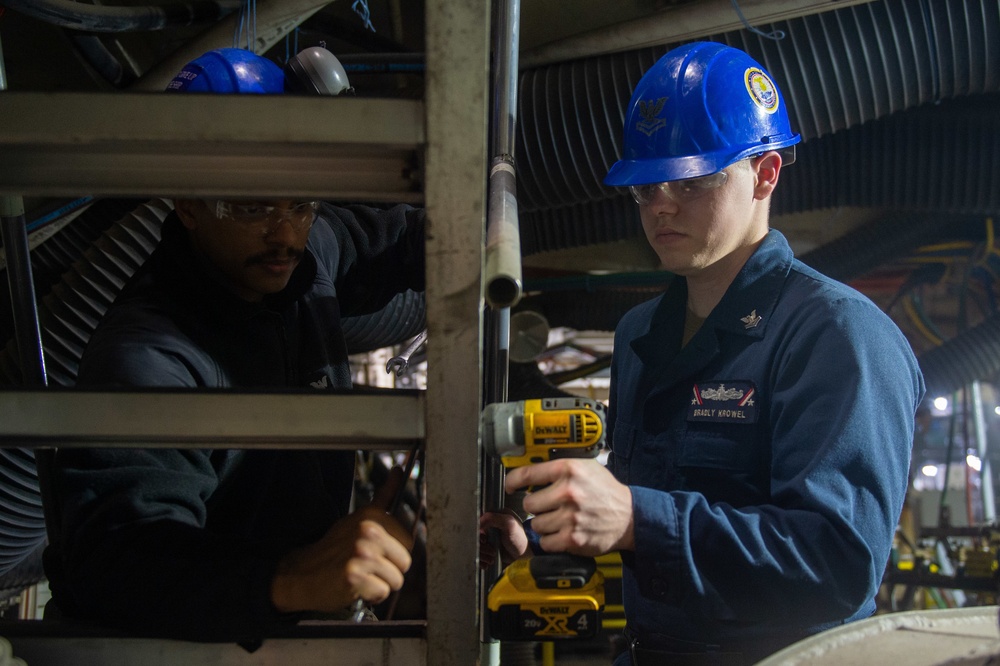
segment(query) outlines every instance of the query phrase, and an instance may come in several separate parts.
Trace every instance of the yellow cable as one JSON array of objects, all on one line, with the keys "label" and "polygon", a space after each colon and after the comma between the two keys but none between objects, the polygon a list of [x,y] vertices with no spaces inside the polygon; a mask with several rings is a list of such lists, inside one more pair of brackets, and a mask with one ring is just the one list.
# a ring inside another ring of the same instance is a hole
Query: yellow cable
[{"label": "yellow cable", "polygon": [[927,264],[933,263],[948,264],[954,264],[966,261],[967,258],[963,257],[907,257],[903,262]]},{"label": "yellow cable", "polygon": [[555,662],[555,645],[552,641],[541,642],[541,662],[542,666],[554,666]]},{"label": "yellow cable", "polygon": [[919,253],[924,253],[936,251],[947,251],[959,249],[969,249],[975,246],[971,241],[951,241],[942,243],[927,245],[918,247],[916,251]]},{"label": "yellow cable", "polygon": [[914,307],[910,298],[905,298],[902,302],[904,310],[909,317],[911,321],[924,336],[928,341],[937,346],[943,344],[943,341],[928,328],[919,315]]}]

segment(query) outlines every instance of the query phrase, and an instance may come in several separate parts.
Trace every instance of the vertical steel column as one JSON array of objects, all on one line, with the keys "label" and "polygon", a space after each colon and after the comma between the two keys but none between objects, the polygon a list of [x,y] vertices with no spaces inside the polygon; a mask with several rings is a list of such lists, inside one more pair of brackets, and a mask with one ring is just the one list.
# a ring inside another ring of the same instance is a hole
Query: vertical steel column
[{"label": "vertical steel column", "polygon": [[430,0],[426,5],[426,99],[427,149],[425,196],[428,219],[427,244],[427,286],[428,355],[426,473],[428,493],[428,562],[427,567],[428,663],[437,666],[468,666],[479,661],[478,519],[480,462],[479,429],[482,389],[482,285],[485,208],[489,1]]}]

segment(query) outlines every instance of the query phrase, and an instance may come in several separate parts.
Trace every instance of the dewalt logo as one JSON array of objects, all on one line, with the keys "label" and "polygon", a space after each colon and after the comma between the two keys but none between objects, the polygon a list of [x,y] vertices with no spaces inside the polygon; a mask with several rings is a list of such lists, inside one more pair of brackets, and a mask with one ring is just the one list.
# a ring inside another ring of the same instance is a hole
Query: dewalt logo
[{"label": "dewalt logo", "polygon": [[569,613],[569,606],[551,607],[543,607],[539,608],[542,615],[565,615]]}]

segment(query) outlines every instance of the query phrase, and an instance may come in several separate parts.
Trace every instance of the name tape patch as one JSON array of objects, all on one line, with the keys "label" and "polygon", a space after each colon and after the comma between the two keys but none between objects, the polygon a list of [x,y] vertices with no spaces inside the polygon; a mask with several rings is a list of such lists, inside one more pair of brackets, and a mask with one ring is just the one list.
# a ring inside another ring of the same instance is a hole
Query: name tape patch
[{"label": "name tape patch", "polygon": [[757,418],[756,389],[752,382],[744,380],[733,380],[731,381],[712,381],[694,384],[692,388],[693,395],[690,401],[687,417],[688,422],[756,423]]}]

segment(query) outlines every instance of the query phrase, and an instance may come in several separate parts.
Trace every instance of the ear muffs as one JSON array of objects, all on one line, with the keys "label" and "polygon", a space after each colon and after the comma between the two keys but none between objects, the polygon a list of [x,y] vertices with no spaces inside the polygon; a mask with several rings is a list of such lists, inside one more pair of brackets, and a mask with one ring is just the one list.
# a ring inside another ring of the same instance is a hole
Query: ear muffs
[{"label": "ear muffs", "polygon": [[290,59],[284,67],[285,81],[285,90],[291,93],[329,95],[354,94],[354,90],[350,85],[346,71],[336,56],[323,47],[309,47]]}]

